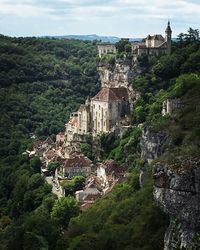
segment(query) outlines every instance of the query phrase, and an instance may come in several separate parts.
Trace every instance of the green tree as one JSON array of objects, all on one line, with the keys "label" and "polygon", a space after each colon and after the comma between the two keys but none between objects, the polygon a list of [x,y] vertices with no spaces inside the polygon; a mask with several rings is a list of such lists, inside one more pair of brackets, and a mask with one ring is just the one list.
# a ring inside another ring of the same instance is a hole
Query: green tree
[{"label": "green tree", "polygon": [[48,164],[47,168],[52,175],[54,176],[55,174],[56,169],[60,167],[60,162],[56,161],[52,161]]},{"label": "green tree", "polygon": [[67,196],[69,197],[63,197],[56,201],[55,204],[52,209],[51,216],[51,217],[57,221],[65,228],[67,227],[69,222],[71,218],[78,215],[79,211],[79,210],[78,204],[75,198],[71,196]]},{"label": "green tree", "polygon": [[88,143],[82,143],[81,146],[81,152],[90,159],[93,159],[92,145]]},{"label": "green tree", "polygon": [[74,187],[76,191],[78,190],[82,190],[84,186],[86,179],[84,176],[76,176],[73,178],[74,182]]},{"label": "green tree", "polygon": [[39,173],[41,172],[41,168],[42,164],[39,157],[37,156],[35,156],[31,159],[30,164],[30,165],[34,172]]}]

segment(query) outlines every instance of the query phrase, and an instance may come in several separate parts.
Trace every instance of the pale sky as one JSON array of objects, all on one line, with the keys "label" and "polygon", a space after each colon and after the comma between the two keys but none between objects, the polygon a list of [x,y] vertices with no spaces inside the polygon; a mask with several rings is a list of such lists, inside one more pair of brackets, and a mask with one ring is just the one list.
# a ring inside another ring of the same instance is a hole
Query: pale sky
[{"label": "pale sky", "polygon": [[200,0],[0,0],[0,34],[12,36],[30,36],[53,35],[72,35],[70,34],[83,35],[95,34],[108,36],[111,35],[121,37],[145,37],[149,34],[159,33],[163,34],[168,20],[170,20],[174,38],[181,32],[186,32],[189,27],[200,29]]}]

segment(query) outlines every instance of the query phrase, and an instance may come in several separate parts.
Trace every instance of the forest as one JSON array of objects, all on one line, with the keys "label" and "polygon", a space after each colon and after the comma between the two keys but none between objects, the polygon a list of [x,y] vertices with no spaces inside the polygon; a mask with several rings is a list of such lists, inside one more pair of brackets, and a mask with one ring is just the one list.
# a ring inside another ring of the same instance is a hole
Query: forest
[{"label": "forest", "polygon": [[[51,186],[44,181],[40,174],[40,162],[37,158],[30,161],[22,154],[27,148],[31,148],[35,137],[39,139],[46,138],[49,134],[54,140],[57,133],[64,130],[64,124],[68,120],[70,113],[76,109],[80,104],[84,102],[86,97],[94,95],[99,88],[99,83],[96,68],[96,56],[97,54],[95,42],[84,42],[75,40],[39,38],[12,38],[1,35],[0,38],[0,105],[1,109],[0,124],[1,128],[0,135],[0,237],[0,249],[55,249],[61,230],[60,222],[56,221],[56,209],[52,214],[52,220],[50,212],[56,199],[51,193]],[[66,202],[75,207],[76,212],[72,211],[72,213],[78,214],[78,207],[75,201],[72,199]]]},{"label": "forest", "polygon": [[[108,249],[119,250],[156,250],[163,249],[163,240],[165,231],[169,223],[169,219],[152,200],[152,165],[148,165],[148,175],[144,187],[140,188],[138,178],[140,165],[144,164],[141,159],[139,143],[142,130],[137,125],[143,123],[151,127],[156,131],[165,131],[171,135],[172,139],[170,150],[167,157],[172,158],[175,154],[190,155],[199,155],[199,143],[200,135],[199,131],[200,115],[199,109],[200,87],[200,42],[197,30],[190,29],[188,33],[179,35],[177,41],[173,43],[172,54],[152,58],[142,57],[138,59],[140,66],[144,71],[133,80],[133,87],[140,92],[140,97],[135,104],[132,114],[132,123],[136,126],[117,140],[105,135],[101,139],[102,159],[110,158],[114,159],[128,169],[127,179],[122,183],[115,186],[112,192],[100,199],[86,212],[80,213],[78,204],[72,195],[58,200],[51,192],[51,186],[40,176],[40,162],[36,159],[30,160],[21,154],[27,148],[31,148],[33,135],[42,138],[50,135],[53,139],[58,131],[62,131],[71,111],[75,110],[79,104],[83,102],[87,96],[95,94],[99,89],[98,75],[96,69],[96,42],[84,42],[75,40],[36,38],[20,38],[0,37],[0,88],[1,118],[0,167],[0,249],[7,250],[33,250],[38,249],[89,250],[95,249],[104,250]],[[165,98],[182,98],[187,105],[179,112],[175,118],[161,116],[162,103]],[[90,145],[85,145],[84,149],[87,153]]]}]

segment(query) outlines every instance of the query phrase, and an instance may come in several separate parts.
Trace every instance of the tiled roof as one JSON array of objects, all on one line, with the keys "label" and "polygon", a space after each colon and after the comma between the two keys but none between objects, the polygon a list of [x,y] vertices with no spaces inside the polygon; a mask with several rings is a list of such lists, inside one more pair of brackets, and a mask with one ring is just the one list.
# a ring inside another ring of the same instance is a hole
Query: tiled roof
[{"label": "tiled roof", "polygon": [[101,195],[100,193],[96,194],[88,194],[84,199],[84,201],[94,201],[98,198],[102,196]]},{"label": "tiled roof", "polygon": [[98,189],[100,191],[102,191],[101,183],[100,179],[96,176],[90,176],[87,180],[86,187],[89,188],[94,188],[94,187]]},{"label": "tiled roof", "polygon": [[77,155],[75,156],[71,157],[73,158],[66,159],[65,163],[65,167],[73,167],[77,165],[77,166],[82,167],[90,167],[90,166],[92,162],[92,161],[88,159],[88,158],[81,155]]},{"label": "tiled roof", "polygon": [[156,34],[152,36],[148,35],[146,38],[147,40],[151,40],[155,39],[156,40],[160,40],[164,41],[165,40],[161,34]]},{"label": "tiled roof", "polygon": [[78,112],[80,112],[84,111],[85,108],[88,113],[90,109],[89,105],[87,105],[81,104],[78,110]]},{"label": "tiled roof", "polygon": [[49,159],[50,160],[56,157],[57,155],[55,151],[54,150],[50,150],[45,153],[45,158]]},{"label": "tiled roof", "polygon": [[105,102],[112,101],[120,101],[124,100],[128,101],[129,99],[128,92],[126,88],[122,87],[118,88],[102,88],[97,94],[97,95],[92,98],[92,100],[99,101],[107,101]]},{"label": "tiled roof", "polygon": [[120,166],[116,161],[112,160],[107,160],[105,161],[100,165],[105,168],[106,172],[108,175],[113,173],[114,172],[116,174],[120,174],[120,175],[124,173],[124,171],[123,167]]}]

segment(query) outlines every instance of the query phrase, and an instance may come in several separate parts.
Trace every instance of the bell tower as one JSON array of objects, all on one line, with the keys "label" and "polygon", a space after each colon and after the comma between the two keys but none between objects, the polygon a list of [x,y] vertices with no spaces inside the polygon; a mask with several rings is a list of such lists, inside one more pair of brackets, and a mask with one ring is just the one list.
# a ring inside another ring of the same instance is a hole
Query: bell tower
[{"label": "bell tower", "polygon": [[168,20],[168,24],[167,27],[165,31],[165,38],[167,49],[167,54],[170,54],[171,52],[171,39],[172,35],[171,37],[172,31],[170,26],[170,22]]}]

